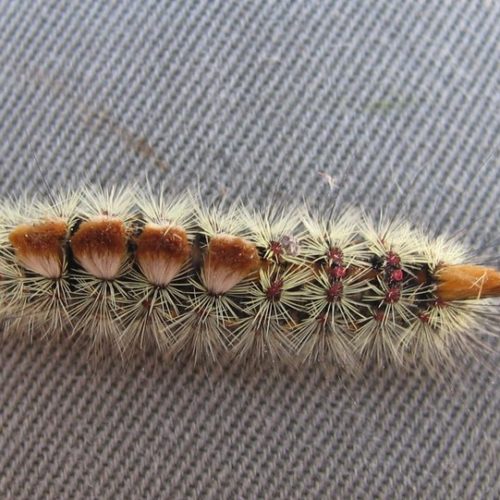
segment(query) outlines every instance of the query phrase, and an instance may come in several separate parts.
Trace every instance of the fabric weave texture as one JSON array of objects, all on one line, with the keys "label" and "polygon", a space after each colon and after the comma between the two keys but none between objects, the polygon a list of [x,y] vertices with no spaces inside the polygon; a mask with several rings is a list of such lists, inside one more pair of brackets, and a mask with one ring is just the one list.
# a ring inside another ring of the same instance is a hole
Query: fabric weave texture
[{"label": "fabric weave texture", "polygon": [[[315,209],[356,204],[373,214],[408,217],[433,233],[457,234],[490,263],[498,265],[500,174],[500,4],[494,0],[428,1],[200,1],[157,2],[153,0],[113,2],[0,0],[0,196],[40,193],[52,188],[95,183],[140,185],[165,183],[172,194],[193,187],[208,201],[224,196],[260,207],[268,203],[291,203],[304,198]],[[461,363],[457,379],[444,383],[425,374],[369,371],[359,379],[329,377],[315,367],[294,372],[280,367],[218,370],[141,359],[124,366],[115,360],[95,368],[80,352],[62,342],[49,344],[3,340],[0,351],[0,492],[1,498],[46,498],[500,498],[500,398],[497,353]],[[498,352],[498,341],[490,337],[487,341]]]}]

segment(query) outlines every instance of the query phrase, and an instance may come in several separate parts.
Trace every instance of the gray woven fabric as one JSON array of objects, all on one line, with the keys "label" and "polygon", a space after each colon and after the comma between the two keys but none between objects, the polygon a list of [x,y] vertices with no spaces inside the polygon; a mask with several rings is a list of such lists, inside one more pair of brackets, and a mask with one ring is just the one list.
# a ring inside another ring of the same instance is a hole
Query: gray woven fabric
[{"label": "gray woven fabric", "polygon": [[[315,207],[356,203],[373,213],[403,214],[432,231],[461,232],[471,246],[498,263],[500,144],[500,6],[495,0],[406,2],[226,1],[171,2],[4,2],[0,2],[0,195],[46,192],[46,186],[72,186],[87,182],[144,184],[165,181],[173,192],[198,185],[203,197],[242,197],[258,207],[270,200],[306,199]],[[481,361],[468,360],[452,383],[438,382],[424,374],[369,373],[359,380],[330,378],[315,368],[292,373],[283,369],[204,371],[181,365],[167,366],[146,358],[124,367],[114,362],[96,369],[70,345],[25,344],[11,339],[2,343],[0,353],[0,494],[1,498],[499,498],[499,376]],[[496,366],[499,355],[489,355],[486,361]]]}]

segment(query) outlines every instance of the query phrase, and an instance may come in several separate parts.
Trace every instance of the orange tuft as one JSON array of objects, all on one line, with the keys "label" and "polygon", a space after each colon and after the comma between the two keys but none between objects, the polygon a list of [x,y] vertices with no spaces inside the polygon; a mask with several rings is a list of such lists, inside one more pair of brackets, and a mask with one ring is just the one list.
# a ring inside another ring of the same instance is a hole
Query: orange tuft
[{"label": "orange tuft", "polygon": [[70,243],[74,257],[79,264],[89,273],[98,278],[107,280],[114,279],[118,274],[127,254],[127,230],[124,223],[120,219],[106,216],[101,216],[82,222],[71,238]]},{"label": "orange tuft", "polygon": [[68,230],[67,225],[65,221],[56,219],[34,224],[21,224],[14,228],[9,235],[9,240],[15,250],[16,256],[22,265],[29,270],[46,277],[54,279],[59,278],[63,273],[64,247]]},{"label": "orange tuft", "polygon": [[490,268],[473,265],[465,264],[463,265],[457,265],[443,266],[438,269],[436,276],[438,282],[437,289],[438,298],[447,301],[469,299],[474,299],[488,297],[496,297],[500,296],[500,271]]},{"label": "orange tuft", "polygon": [[135,240],[137,246],[136,251],[136,255],[137,261],[141,270],[150,283],[160,286],[167,286],[179,272],[184,263],[186,262],[190,254],[191,249],[185,229],[179,226],[162,226],[154,224],[147,224],[142,232]]},{"label": "orange tuft", "polygon": [[260,259],[255,245],[242,238],[223,234],[214,236],[209,242],[204,265],[204,274],[207,287],[212,293],[221,294],[226,292],[238,283],[252,272],[258,269],[260,265]]}]

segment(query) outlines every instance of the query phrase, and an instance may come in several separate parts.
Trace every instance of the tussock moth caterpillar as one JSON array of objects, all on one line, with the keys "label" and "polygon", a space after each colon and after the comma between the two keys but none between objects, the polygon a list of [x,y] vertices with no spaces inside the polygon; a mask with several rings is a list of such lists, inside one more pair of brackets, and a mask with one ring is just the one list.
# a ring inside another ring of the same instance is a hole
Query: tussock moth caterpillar
[{"label": "tussock moth caterpillar", "polygon": [[127,189],[87,189],[58,196],[50,204],[6,201],[0,206],[0,318],[4,331],[16,334],[41,332],[48,337],[64,334],[88,341],[93,351],[102,352],[110,347],[123,354],[153,348],[172,357],[185,356],[198,362],[230,359],[257,362],[270,358],[299,365],[322,362],[351,371],[366,363],[395,364],[404,367],[420,365],[436,372],[479,342],[472,329],[483,319],[491,297],[500,297],[500,271],[469,263],[467,252],[456,242],[443,237],[431,238],[404,221],[375,223],[353,208],[326,218],[304,207],[297,213],[271,209],[259,214],[240,205],[207,207],[191,194],[175,198]]}]

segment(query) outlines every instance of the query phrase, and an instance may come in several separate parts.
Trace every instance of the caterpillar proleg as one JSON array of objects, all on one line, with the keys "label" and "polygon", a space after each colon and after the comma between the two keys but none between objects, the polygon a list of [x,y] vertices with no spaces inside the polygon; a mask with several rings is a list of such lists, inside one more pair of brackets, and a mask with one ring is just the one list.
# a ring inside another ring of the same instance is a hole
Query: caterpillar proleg
[{"label": "caterpillar proleg", "polygon": [[326,217],[305,207],[293,212],[271,209],[258,214],[240,205],[206,207],[197,196],[161,197],[127,188],[106,189],[86,189],[58,196],[50,202],[6,201],[0,205],[0,319],[4,332],[16,334],[66,335],[88,341],[96,353],[111,347],[124,355],[135,350],[155,349],[171,357],[186,356],[198,362],[232,359],[253,362],[270,359],[299,365],[325,363],[351,372],[366,363],[393,364],[404,367],[421,365],[436,372],[480,342],[474,328],[484,320],[491,298],[500,296],[500,271],[475,264],[459,242],[443,237],[432,238],[403,220],[374,222],[355,208]]}]

